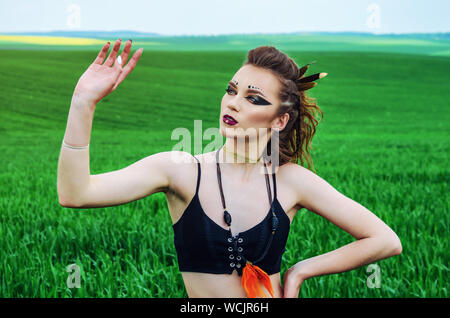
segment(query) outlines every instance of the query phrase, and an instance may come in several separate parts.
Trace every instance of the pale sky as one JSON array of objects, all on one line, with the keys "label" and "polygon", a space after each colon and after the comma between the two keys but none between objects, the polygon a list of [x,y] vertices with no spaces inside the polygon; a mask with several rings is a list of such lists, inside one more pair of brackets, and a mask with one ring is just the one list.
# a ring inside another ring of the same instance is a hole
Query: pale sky
[{"label": "pale sky", "polygon": [[244,33],[274,33],[312,31],[325,31],[336,32],[349,31],[379,33],[417,33],[450,32],[450,1],[444,0],[293,0],[193,0],[189,1],[161,0],[156,1],[152,0],[143,1],[131,0],[122,1],[110,0],[0,0],[0,32],[24,32],[33,31],[38,32],[60,30],[93,30],[104,31],[127,30],[156,33],[164,35],[210,35]]}]

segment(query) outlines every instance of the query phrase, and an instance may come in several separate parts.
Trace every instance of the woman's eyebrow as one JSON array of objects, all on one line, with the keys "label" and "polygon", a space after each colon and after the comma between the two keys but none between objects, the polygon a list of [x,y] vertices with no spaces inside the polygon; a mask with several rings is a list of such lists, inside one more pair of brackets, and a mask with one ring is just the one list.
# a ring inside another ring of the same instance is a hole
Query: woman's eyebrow
[{"label": "woman's eyebrow", "polygon": [[[259,93],[263,96],[267,98],[267,96],[265,96],[261,91],[254,89],[249,89],[251,88],[247,89],[247,92],[258,93]],[[228,84],[231,86],[234,86],[232,87],[237,88],[236,84],[234,82],[230,81]]]}]

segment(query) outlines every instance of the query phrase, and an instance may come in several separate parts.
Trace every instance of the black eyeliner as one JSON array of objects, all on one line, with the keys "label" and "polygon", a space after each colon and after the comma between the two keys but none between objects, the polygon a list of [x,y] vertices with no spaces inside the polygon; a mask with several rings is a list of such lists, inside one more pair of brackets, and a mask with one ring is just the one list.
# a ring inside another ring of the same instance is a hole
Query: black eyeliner
[{"label": "black eyeliner", "polygon": [[271,103],[270,103],[264,99],[260,97],[259,97],[257,98],[256,99],[255,104],[258,105],[271,105]]}]

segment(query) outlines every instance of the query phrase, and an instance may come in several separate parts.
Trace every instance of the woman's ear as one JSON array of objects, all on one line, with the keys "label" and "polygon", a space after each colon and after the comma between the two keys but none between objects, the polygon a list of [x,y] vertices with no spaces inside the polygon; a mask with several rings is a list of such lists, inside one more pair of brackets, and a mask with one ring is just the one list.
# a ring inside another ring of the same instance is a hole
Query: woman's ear
[{"label": "woman's ear", "polygon": [[289,120],[289,116],[290,117],[288,113],[284,113],[282,116],[278,117],[276,123],[275,122],[275,126],[273,129],[280,131],[282,131],[286,126]]}]

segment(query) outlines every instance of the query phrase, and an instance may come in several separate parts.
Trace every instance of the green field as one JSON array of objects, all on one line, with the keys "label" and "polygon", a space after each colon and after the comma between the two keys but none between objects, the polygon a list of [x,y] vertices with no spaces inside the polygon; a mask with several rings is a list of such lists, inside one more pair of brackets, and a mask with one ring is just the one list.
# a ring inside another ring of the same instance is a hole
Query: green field
[{"label": "green field", "polygon": [[[118,89],[98,104],[94,118],[90,148],[91,175],[119,169],[153,153],[170,150],[178,141],[170,139],[172,130],[178,127],[193,129],[194,120],[202,120],[203,129],[218,126],[221,100],[228,82],[245,59],[248,49],[261,45],[275,45],[294,59],[300,66],[316,59],[307,74],[326,71],[329,75],[308,93],[316,99],[324,114],[313,142],[312,156],[317,173],[339,191],[368,208],[392,228],[400,238],[403,248],[402,254],[379,262],[381,278],[381,288],[370,288],[365,284],[369,274],[366,266],[347,272],[311,278],[303,283],[298,297],[448,297],[449,201],[448,194],[450,141],[449,137],[450,63],[449,42],[407,39],[395,43],[358,37],[353,39],[333,37],[296,38],[292,35],[285,38],[256,36],[229,40],[244,42],[210,44],[204,39],[167,39],[166,50],[140,39],[135,41],[132,49],[145,48],[137,67]],[[94,59],[101,46],[50,46],[0,42],[0,142],[1,151],[0,226],[0,297],[187,297],[177,263],[170,217],[164,195],[160,193],[120,206],[92,209],[72,209],[59,206],[56,186],[58,157],[65,130],[72,93],[79,77]],[[294,219],[282,265],[282,274],[298,261],[331,251],[355,240],[349,234],[312,212],[302,209]],[[81,267],[81,289],[68,289],[66,266],[75,263]]]}]

